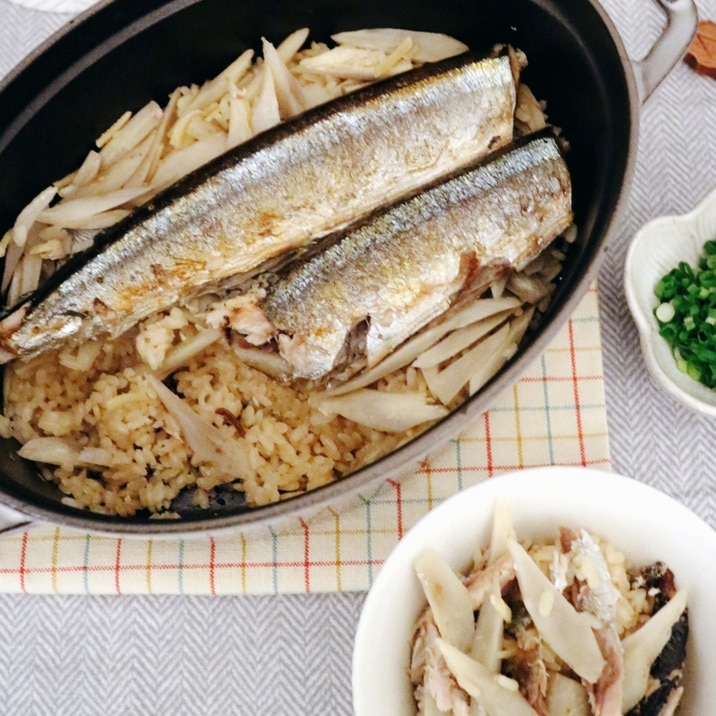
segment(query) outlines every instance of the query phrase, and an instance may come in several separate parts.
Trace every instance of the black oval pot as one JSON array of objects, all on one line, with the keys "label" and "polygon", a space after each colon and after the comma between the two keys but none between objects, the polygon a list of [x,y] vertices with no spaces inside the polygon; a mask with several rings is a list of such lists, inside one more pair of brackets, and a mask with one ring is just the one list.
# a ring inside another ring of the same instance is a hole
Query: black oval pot
[{"label": "black oval pot", "polygon": [[0,503],[9,509],[4,530],[23,528],[39,519],[97,532],[155,536],[247,528],[310,514],[325,505],[337,503],[407,469],[481,413],[534,360],[570,315],[594,278],[611,231],[623,208],[634,165],[640,105],[686,50],[696,28],[696,13],[692,0],[658,0],[667,14],[666,28],[645,60],[632,63],[605,11],[592,0],[444,0],[440,2],[341,0],[267,0],[263,2],[228,3],[222,0],[119,0],[101,3],[64,28],[0,84],[0,227],[9,227],[20,209],[41,189],[78,166],[95,138],[125,110],[139,107],[152,98],[162,101],[175,86],[203,81],[217,73],[248,46],[258,49],[262,35],[275,42],[299,27],[310,27],[312,39],[326,39],[340,30],[385,26],[445,32],[464,41],[473,49],[487,49],[497,42],[509,42],[525,51],[530,61],[523,78],[537,96],[547,100],[550,120],[562,128],[572,147],[568,159],[573,179],[575,215],[580,234],[567,259],[557,293],[539,330],[529,337],[513,360],[478,394],[437,425],[392,454],[338,482],[274,505],[249,510],[234,497],[219,495],[209,509],[187,509],[181,520],[150,520],[148,515],[125,519],[81,511],[62,504],[59,489],[40,478],[35,468],[14,455],[18,445],[8,440],[0,445]]}]

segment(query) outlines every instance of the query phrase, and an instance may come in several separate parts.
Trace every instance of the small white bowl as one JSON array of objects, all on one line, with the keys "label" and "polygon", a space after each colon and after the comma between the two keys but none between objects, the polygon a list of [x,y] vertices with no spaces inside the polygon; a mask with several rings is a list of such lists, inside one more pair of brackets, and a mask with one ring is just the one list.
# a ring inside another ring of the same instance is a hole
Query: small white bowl
[{"label": "small white bowl", "polygon": [[679,371],[669,345],[658,333],[659,327],[653,311],[659,303],[654,293],[654,288],[659,279],[676,267],[681,260],[696,266],[705,242],[716,237],[716,190],[710,194],[693,210],[685,215],[661,217],[646,224],[633,238],[625,262],[624,284],[627,301],[640,335],[640,341],[646,365],[654,380],[676,398],[688,406],[703,413],[716,417],[716,391],[710,389]]},{"label": "small white bowl", "polygon": [[410,660],[410,642],[415,622],[426,601],[412,565],[425,547],[430,546],[458,571],[467,570],[476,546],[487,547],[496,497],[504,500],[510,509],[518,538],[554,538],[559,525],[586,529],[610,541],[634,564],[648,564],[657,560],[665,561],[675,574],[677,588],[687,587],[690,627],[684,697],[678,714],[685,716],[702,716],[713,711],[716,695],[713,667],[716,662],[716,617],[712,606],[716,592],[716,532],[681,504],[662,493],[635,480],[596,470],[568,467],[552,467],[520,471],[493,478],[453,496],[419,521],[405,536],[384,563],[364,603],[354,643],[352,684],[355,716],[411,716],[416,713],[408,671]]}]

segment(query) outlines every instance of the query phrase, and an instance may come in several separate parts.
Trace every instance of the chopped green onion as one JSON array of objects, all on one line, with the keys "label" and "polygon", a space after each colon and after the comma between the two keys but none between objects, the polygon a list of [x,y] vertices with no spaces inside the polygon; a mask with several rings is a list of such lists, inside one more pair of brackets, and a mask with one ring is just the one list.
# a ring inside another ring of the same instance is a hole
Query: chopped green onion
[{"label": "chopped green onion", "polygon": [[699,366],[693,363],[688,363],[687,368],[687,375],[691,378],[696,381],[701,381],[702,374]]},{"label": "chopped green onion", "polygon": [[716,237],[704,244],[702,256],[698,260],[696,268],[683,261],[656,283],[654,292],[660,303],[653,311],[659,325],[659,333],[671,347],[678,369],[693,379],[712,389],[716,388]]},{"label": "chopped green onion", "polygon": [[667,302],[666,303],[662,303],[656,308],[655,314],[658,320],[663,323],[667,323],[671,321],[674,317],[676,312],[673,305]]}]

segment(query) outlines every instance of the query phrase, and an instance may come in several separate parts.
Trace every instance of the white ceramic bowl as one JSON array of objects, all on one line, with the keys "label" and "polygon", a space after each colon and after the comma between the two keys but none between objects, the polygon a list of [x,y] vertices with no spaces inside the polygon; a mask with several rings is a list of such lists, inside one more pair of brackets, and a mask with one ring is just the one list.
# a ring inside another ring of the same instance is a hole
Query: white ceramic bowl
[{"label": "white ceramic bowl", "polygon": [[625,262],[624,284],[627,301],[640,335],[640,341],[646,365],[655,381],[680,401],[692,408],[716,418],[716,393],[678,370],[670,348],[665,340],[658,334],[659,327],[653,312],[659,302],[653,291],[657,281],[683,261],[695,267],[702,252],[704,243],[708,240],[716,238],[716,190],[709,195],[690,213],[683,215],[661,217],[646,224],[633,238]]},{"label": "white ceramic bowl", "polygon": [[553,467],[515,472],[489,480],[454,496],[436,508],[410,530],[384,563],[365,601],[355,639],[353,659],[353,701],[356,716],[408,716],[416,713],[408,671],[411,633],[425,601],[421,586],[413,570],[414,560],[428,544],[456,570],[467,570],[476,545],[486,546],[489,539],[494,505],[498,496],[509,505],[518,538],[554,537],[558,525],[582,527],[609,540],[635,564],[647,564],[660,559],[668,563],[675,575],[677,587],[687,587],[690,625],[684,698],[678,714],[685,716],[702,716],[712,712],[716,701],[716,681],[713,677],[713,666],[716,662],[716,616],[712,605],[716,591],[716,532],[679,503],[660,492],[632,479],[585,468]]}]

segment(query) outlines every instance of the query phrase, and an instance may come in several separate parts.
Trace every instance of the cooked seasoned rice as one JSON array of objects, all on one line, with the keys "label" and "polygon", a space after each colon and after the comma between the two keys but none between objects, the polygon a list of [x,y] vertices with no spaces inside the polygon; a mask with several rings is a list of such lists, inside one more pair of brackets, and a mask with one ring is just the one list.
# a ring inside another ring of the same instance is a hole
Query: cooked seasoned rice
[{"label": "cooked seasoned rice", "polygon": [[[613,543],[583,529],[560,527],[553,539],[518,540],[504,509],[492,533],[496,540],[484,550],[477,549],[470,569],[464,575],[455,572],[428,546],[413,564],[427,600],[415,624],[411,642],[410,676],[418,713],[477,713],[488,708],[496,713],[672,714],[682,696],[688,622],[686,591],[677,589],[676,577],[664,562],[635,565]],[[658,631],[649,623],[658,612],[661,623]],[[485,685],[497,682],[502,688],[492,690]]]},{"label": "cooked seasoned rice", "polygon": [[[57,483],[73,505],[127,517],[141,511],[171,516],[173,499],[189,486],[198,507],[207,506],[212,489],[224,484],[244,493],[248,506],[264,505],[331,482],[393,450],[426,428],[426,423],[393,433],[374,429],[337,415],[326,415],[305,394],[246,364],[223,337],[184,306],[150,317],[118,339],[68,347],[6,366],[4,376],[5,415],[0,417],[0,434],[17,438],[24,446],[20,454],[44,465],[44,474]],[[35,288],[41,274],[56,261],[87,246],[84,229],[100,229],[115,222],[170,181],[295,111],[279,88],[271,98],[265,95],[268,58],[254,61],[246,53],[206,85],[177,88],[163,110],[153,101],[135,114],[125,113],[100,138],[80,168],[40,194],[21,215],[3,241],[6,248],[4,284],[10,305],[22,294]],[[297,31],[276,48],[264,42],[265,57],[279,55],[285,66],[277,75],[283,83],[299,82],[305,108],[346,93],[371,79],[413,67],[421,54],[416,43],[401,33],[390,51],[351,50],[365,64],[363,82],[335,69],[319,70],[313,58],[329,54],[327,46],[318,42],[299,52],[309,31]],[[232,470],[210,460],[186,438],[187,429],[157,393],[156,379],[165,381],[193,412],[199,439],[212,441],[213,449],[225,444]],[[433,402],[421,372],[409,366],[379,380],[377,389],[418,394]],[[532,131],[544,125],[544,109],[527,89],[521,92],[516,131]],[[543,272],[543,286],[529,302],[544,306],[562,257],[554,252],[546,262],[541,257],[530,275]],[[523,289],[535,293],[529,275]],[[468,396],[465,387],[453,404]]]},{"label": "cooked seasoned rice", "polygon": [[[103,342],[92,368],[80,371],[63,365],[63,351],[49,352],[26,362],[15,361],[6,372],[6,416],[21,443],[40,436],[58,437],[72,448],[64,463],[55,468],[53,476],[62,490],[84,508],[127,516],[144,509],[154,512],[169,510],[173,499],[187,486],[196,485],[195,500],[204,506],[213,487],[235,481],[237,475],[224,473],[209,464],[196,463],[178,425],[146,380],[147,367],[142,364],[135,347],[135,329],[114,342]],[[307,396],[242,363],[227,344],[217,341],[173,376],[177,391],[198,414],[205,416],[228,441],[238,441],[252,479],[235,482],[235,488],[244,492],[249,506],[272,503],[287,495],[323,485],[393,449],[408,434],[398,437],[361,426],[339,416],[328,417],[309,406]],[[88,454],[87,448],[99,448],[97,455]],[[52,463],[54,456],[46,455],[45,460]]]}]

